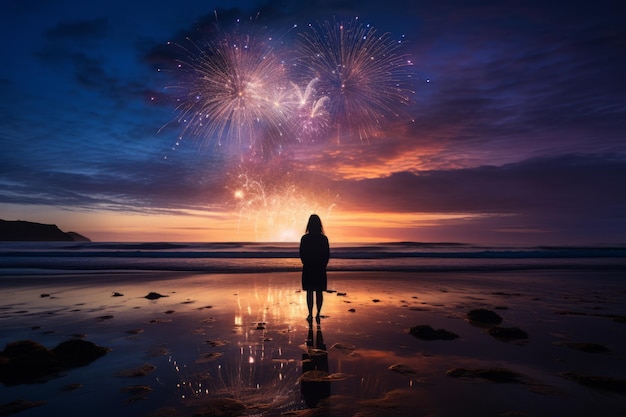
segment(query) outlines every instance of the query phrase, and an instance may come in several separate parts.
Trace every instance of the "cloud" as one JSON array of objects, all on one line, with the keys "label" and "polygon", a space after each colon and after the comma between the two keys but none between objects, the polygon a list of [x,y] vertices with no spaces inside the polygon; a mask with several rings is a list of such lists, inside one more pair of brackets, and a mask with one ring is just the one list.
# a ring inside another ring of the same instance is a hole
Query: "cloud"
[{"label": "cloud", "polygon": [[33,205],[69,207],[86,210],[102,209],[106,210],[150,213],[192,210],[201,210],[214,207],[223,207],[225,199],[224,172],[219,169],[220,159],[192,152],[178,151],[175,156],[167,160],[153,150],[148,152],[140,159],[135,152],[121,153],[112,149],[107,152],[103,150],[83,154],[84,160],[79,163],[63,158],[64,152],[50,153],[50,159],[37,161],[7,157],[0,159],[0,183],[2,187],[0,202]]},{"label": "cloud", "polygon": [[393,174],[387,177],[344,182],[341,192],[343,202],[352,207],[358,207],[363,210],[380,211],[454,213],[478,213],[511,214],[523,213],[563,215],[572,214],[583,216],[606,214],[614,216],[626,209],[626,196],[621,191],[623,178],[626,178],[626,159],[608,155],[593,156],[567,155],[566,156],[538,158],[501,166],[484,166],[472,168],[414,173],[404,172]]}]

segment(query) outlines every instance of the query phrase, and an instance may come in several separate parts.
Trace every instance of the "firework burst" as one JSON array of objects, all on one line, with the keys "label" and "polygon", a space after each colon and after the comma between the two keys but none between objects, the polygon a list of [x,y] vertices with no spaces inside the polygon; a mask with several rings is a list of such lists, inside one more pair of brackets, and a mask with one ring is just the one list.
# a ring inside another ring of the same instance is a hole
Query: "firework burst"
[{"label": "firework burst", "polygon": [[355,20],[347,23],[326,21],[317,26],[309,25],[310,30],[301,34],[297,50],[299,54],[298,70],[307,79],[315,78],[319,80],[317,87],[318,93],[328,98],[324,105],[337,129],[339,139],[343,137],[355,137],[364,142],[376,137],[380,136],[381,128],[388,121],[399,116],[402,107],[409,103],[414,92],[410,87],[410,74],[406,69],[413,63],[398,51],[403,42],[393,41],[388,34],[378,34],[376,30],[368,25],[361,25]]},{"label": "firework burst", "polygon": [[187,135],[199,138],[203,143],[232,144],[243,150],[269,149],[295,142],[319,142],[335,136],[337,140],[355,139],[365,142],[381,136],[384,129],[390,121],[400,116],[413,95],[410,67],[413,63],[399,51],[404,42],[392,40],[388,33],[380,34],[368,25],[360,25],[357,19],[346,22],[327,21],[317,25],[311,25],[300,34],[295,45],[295,61],[290,66],[271,36],[261,36],[236,30],[231,33],[218,33],[218,37],[201,47],[194,44],[193,52],[183,48],[188,58],[178,61],[178,70],[183,80],[177,85],[184,92],[179,101],[177,122],[183,126],[182,138]]},{"label": "firework burst", "polygon": [[205,143],[215,141],[220,145],[224,142],[231,142],[242,148],[254,147],[264,141],[283,142],[291,115],[291,92],[286,88],[287,84],[284,68],[270,44],[270,40],[263,42],[251,35],[235,33],[236,34],[224,34],[220,40],[209,43],[203,48],[198,48],[198,54],[190,54],[189,59],[180,63],[179,67],[186,75],[179,87],[185,92],[178,109],[179,113],[178,122],[183,124],[183,133],[198,137]]}]

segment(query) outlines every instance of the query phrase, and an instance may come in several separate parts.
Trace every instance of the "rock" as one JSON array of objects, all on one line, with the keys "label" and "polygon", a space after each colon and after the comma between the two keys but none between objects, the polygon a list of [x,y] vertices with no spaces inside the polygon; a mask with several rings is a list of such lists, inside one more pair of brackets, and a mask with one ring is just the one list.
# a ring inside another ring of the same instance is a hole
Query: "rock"
[{"label": "rock", "polygon": [[98,346],[92,342],[79,339],[73,339],[61,343],[56,347],[51,350],[62,363],[67,368],[84,366],[105,355],[110,349]]},{"label": "rock", "polygon": [[407,365],[401,364],[393,364],[395,365],[391,365],[388,369],[406,376],[413,377],[418,377],[418,375],[417,371]]},{"label": "rock", "polygon": [[556,345],[564,346],[573,349],[588,353],[609,353],[610,351],[609,349],[602,345],[594,343],[570,342],[561,342]]},{"label": "rock", "polygon": [[355,351],[356,350],[356,346],[352,344],[344,343],[336,343],[332,345],[330,349],[336,349],[343,353],[344,354],[349,354]]},{"label": "rock", "polygon": [[496,325],[502,323],[502,317],[496,313],[492,311],[485,309],[474,309],[467,313],[466,317],[469,321],[474,323],[489,324],[494,324]]},{"label": "rock", "polygon": [[449,376],[457,378],[468,378],[475,379],[475,378],[488,380],[492,382],[505,383],[524,383],[521,379],[523,375],[513,371],[503,368],[480,368],[476,369],[458,368],[452,368],[445,373]]},{"label": "rock", "polygon": [[152,390],[150,386],[144,385],[130,385],[132,386],[128,386],[120,388],[120,391],[126,393],[134,395],[139,394],[143,394],[147,393],[152,392]]},{"label": "rock", "polygon": [[210,345],[212,347],[221,347],[226,345],[227,343],[228,342],[218,339],[216,340],[207,340],[206,343]]},{"label": "rock", "polygon": [[418,325],[410,328],[409,333],[415,337],[421,340],[452,340],[460,337],[456,334],[443,329],[434,330],[431,326],[427,325]]},{"label": "rock", "polygon": [[112,297],[122,297],[123,295],[123,294],[118,292],[114,292],[112,295]]},{"label": "rock", "polygon": [[129,398],[125,402],[128,404],[133,403],[139,401],[146,400],[149,393],[152,392],[152,387],[145,385],[134,385],[121,388],[120,391],[129,395]]},{"label": "rock", "polygon": [[167,297],[169,296],[158,294],[160,293],[153,292],[149,292],[144,298],[152,300],[158,299],[162,297]]},{"label": "rock", "polygon": [[49,349],[42,345],[36,342],[28,340],[10,342],[0,354],[0,382],[10,385],[14,385],[38,381],[44,377],[53,375],[63,370],[59,361]]},{"label": "rock", "polygon": [[221,357],[223,353],[215,352],[209,352],[211,353],[206,353],[201,355],[201,357],[196,360],[195,363],[197,364],[201,364],[210,362],[215,360]]},{"label": "rock", "polygon": [[156,366],[149,364],[145,364],[138,367],[128,369],[117,372],[115,375],[121,377],[142,377],[148,375],[156,369]]},{"label": "rock", "polygon": [[527,339],[529,335],[524,331],[517,327],[507,327],[509,328],[501,327],[493,327],[488,330],[489,334],[494,337],[500,339],[504,340],[508,340]]},{"label": "rock", "polygon": [[572,372],[567,372],[562,374],[563,377],[588,387],[600,390],[621,393],[626,393],[626,380],[609,377],[590,375],[583,374]]},{"label": "rock", "polygon": [[307,382],[324,382],[328,381],[329,373],[323,370],[312,370],[304,372],[298,379],[296,383]]},{"label": "rock", "polygon": [[0,354],[0,382],[10,385],[37,382],[58,376],[60,372],[72,368],[86,365],[107,353],[109,349],[97,346],[91,342],[78,339],[74,339],[62,343],[51,350],[34,341],[26,340],[9,343]]}]

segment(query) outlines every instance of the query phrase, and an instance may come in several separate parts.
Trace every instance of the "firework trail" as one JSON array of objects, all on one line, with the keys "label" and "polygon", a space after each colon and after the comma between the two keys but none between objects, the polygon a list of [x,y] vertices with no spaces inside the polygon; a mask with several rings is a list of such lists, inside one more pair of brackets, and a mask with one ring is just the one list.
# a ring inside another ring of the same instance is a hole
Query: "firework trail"
[{"label": "firework trail", "polygon": [[357,19],[347,23],[326,21],[317,26],[309,25],[309,31],[300,34],[297,50],[299,57],[298,69],[306,79],[318,78],[317,91],[329,99],[324,104],[338,133],[338,139],[355,137],[364,142],[379,136],[384,123],[400,115],[400,109],[410,102],[410,96],[415,93],[410,87],[410,74],[406,69],[413,64],[406,56],[399,53],[402,42],[393,41],[387,33],[380,35],[372,27],[358,24]]}]

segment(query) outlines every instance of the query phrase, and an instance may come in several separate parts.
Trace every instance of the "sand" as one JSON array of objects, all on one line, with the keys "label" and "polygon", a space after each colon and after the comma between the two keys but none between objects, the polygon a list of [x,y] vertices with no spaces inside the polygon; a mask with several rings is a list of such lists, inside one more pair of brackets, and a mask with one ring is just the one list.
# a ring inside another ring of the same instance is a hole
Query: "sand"
[{"label": "sand", "polygon": [[[320,323],[306,321],[305,293],[300,292],[299,273],[202,274],[161,272],[120,272],[6,276],[0,278],[3,300],[0,306],[0,349],[14,340],[32,340],[50,349],[69,339],[81,339],[111,350],[87,365],[64,370],[38,382],[0,385],[0,416],[19,412],[19,416],[206,416],[210,415],[383,416],[556,416],[626,416],[626,283],[620,271],[536,271],[427,273],[357,272],[331,272]],[[476,309],[488,310],[503,319],[499,324],[470,322],[466,315]],[[442,340],[421,340],[415,326],[429,326],[435,335],[440,330],[456,335]],[[521,330],[528,337],[513,339],[499,338],[493,328]]]}]

